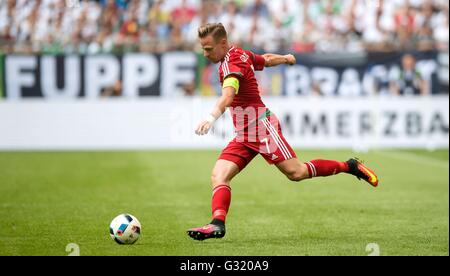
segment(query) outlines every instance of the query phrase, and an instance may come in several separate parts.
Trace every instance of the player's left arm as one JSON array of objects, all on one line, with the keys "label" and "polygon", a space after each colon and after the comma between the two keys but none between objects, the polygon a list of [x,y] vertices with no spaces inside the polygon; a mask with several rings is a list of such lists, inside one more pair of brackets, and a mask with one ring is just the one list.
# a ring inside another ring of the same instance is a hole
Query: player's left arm
[{"label": "player's left arm", "polygon": [[238,92],[239,86],[239,82],[237,78],[233,77],[228,77],[230,78],[225,79],[222,90],[222,95],[217,101],[213,109],[206,119],[201,122],[198,126],[195,132],[198,135],[203,135],[207,134],[213,125],[216,120],[221,117],[224,112],[225,112],[226,108],[230,106],[234,99],[235,94]]},{"label": "player's left arm", "polygon": [[266,67],[270,67],[280,65],[282,64],[293,65],[296,63],[296,58],[292,54],[282,55],[266,53],[261,56],[264,58],[265,62],[264,66]]}]

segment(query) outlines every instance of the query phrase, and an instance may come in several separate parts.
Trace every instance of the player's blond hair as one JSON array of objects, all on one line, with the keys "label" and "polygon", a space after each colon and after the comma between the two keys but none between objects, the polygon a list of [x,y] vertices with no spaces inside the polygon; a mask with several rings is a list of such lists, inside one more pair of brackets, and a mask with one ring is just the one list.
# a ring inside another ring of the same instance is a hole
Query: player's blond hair
[{"label": "player's blond hair", "polygon": [[227,33],[224,26],[220,23],[209,23],[207,24],[199,27],[198,30],[198,34],[199,38],[204,38],[208,36],[208,35],[212,35],[212,36],[216,42],[223,38],[227,38]]}]

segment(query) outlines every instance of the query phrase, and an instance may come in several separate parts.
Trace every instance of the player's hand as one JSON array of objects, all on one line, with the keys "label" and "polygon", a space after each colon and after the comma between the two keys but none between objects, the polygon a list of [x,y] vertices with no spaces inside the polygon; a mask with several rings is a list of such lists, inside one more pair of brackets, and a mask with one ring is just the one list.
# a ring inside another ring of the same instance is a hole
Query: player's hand
[{"label": "player's hand", "polygon": [[287,59],[287,63],[288,65],[292,65],[296,64],[296,60],[295,56],[291,55],[293,54],[287,54],[289,55],[285,55],[286,61]]},{"label": "player's hand", "polygon": [[212,124],[211,123],[207,121],[202,121],[204,122],[200,123],[195,131],[196,134],[199,135],[203,135],[207,134],[212,126]]}]

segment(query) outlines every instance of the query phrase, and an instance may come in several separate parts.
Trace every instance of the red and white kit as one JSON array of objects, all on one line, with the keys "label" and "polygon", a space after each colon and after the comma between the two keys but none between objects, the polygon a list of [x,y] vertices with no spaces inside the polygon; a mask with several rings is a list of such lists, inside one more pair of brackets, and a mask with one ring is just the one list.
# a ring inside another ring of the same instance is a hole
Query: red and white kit
[{"label": "red and white kit", "polygon": [[265,62],[264,57],[236,47],[231,47],[227,54],[220,64],[219,69],[220,82],[222,83],[226,78],[231,76],[239,79],[239,91],[235,96],[230,108],[234,126],[237,135],[227,146],[222,152],[219,158],[233,162],[242,170],[257,154],[261,154],[269,164],[275,164],[296,157],[296,154],[283,136],[279,122],[275,115],[270,112],[262,101],[260,96],[254,70],[259,71],[263,70]]}]

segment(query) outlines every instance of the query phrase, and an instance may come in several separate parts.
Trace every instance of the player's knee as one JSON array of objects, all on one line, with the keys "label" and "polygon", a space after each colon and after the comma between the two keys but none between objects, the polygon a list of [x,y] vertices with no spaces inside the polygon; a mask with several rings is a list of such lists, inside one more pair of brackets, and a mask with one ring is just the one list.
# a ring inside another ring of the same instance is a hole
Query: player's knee
[{"label": "player's knee", "polygon": [[302,180],[307,179],[309,176],[308,172],[306,167],[302,165],[297,167],[293,170],[289,171],[286,175],[289,180],[293,181],[298,182]]},{"label": "player's knee", "polygon": [[301,174],[297,172],[295,172],[293,173],[287,174],[287,178],[292,181],[298,182],[302,180],[303,178]]},{"label": "player's knee", "polygon": [[211,176],[211,183],[213,188],[220,185],[229,185],[229,181],[223,174],[215,173],[213,172]]}]

